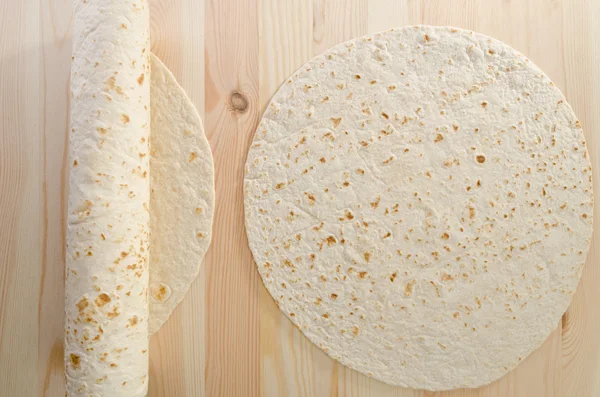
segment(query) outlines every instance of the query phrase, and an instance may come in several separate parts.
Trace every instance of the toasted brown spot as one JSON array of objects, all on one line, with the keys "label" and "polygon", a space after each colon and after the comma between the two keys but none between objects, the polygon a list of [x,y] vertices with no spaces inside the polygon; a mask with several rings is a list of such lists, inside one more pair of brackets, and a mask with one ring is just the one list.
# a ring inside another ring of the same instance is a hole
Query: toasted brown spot
[{"label": "toasted brown spot", "polygon": [[394,281],[397,276],[397,272],[394,272],[390,277],[390,281],[393,282],[394,282]]},{"label": "toasted brown spot", "polygon": [[123,123],[126,124],[130,122],[130,117],[128,115],[124,114],[122,114],[120,118]]},{"label": "toasted brown spot", "polygon": [[352,332],[355,336],[359,334],[360,333],[360,329],[356,326],[353,326],[352,328]]},{"label": "toasted brown spot", "polygon": [[450,275],[446,273],[445,272],[442,276],[442,281],[451,281],[455,279]]},{"label": "toasted brown spot", "polygon": [[488,104],[486,101],[484,101],[481,103],[481,107],[486,108]]},{"label": "toasted brown spot", "polygon": [[444,138],[442,134],[438,133],[434,141],[434,142],[438,143],[436,142],[441,142]]},{"label": "toasted brown spot", "polygon": [[325,240],[325,241],[329,247],[337,243],[337,241],[335,237],[333,236],[328,236]]},{"label": "toasted brown spot", "polygon": [[368,272],[364,271],[362,271],[357,274],[359,274],[359,278],[363,279],[367,276]]},{"label": "toasted brown spot", "polygon": [[70,361],[73,366],[74,369],[79,369],[80,367],[81,360],[79,356],[76,354],[71,353],[70,356]]},{"label": "toasted brown spot", "polygon": [[416,282],[415,280],[411,280],[413,281],[408,282],[405,287],[405,291],[404,292],[405,296],[411,296],[413,290],[413,286],[417,283]]},{"label": "toasted brown spot", "polygon": [[366,262],[369,262],[371,257],[371,253],[369,252],[365,252],[364,254],[364,258]]},{"label": "toasted brown spot", "polygon": [[332,293],[331,296],[332,299],[337,299],[338,297],[338,295],[334,293]]},{"label": "toasted brown spot", "polygon": [[111,302],[111,298],[105,293],[102,293],[96,298],[95,302],[98,307],[101,307],[105,305],[110,302]]},{"label": "toasted brown spot", "polygon": [[197,154],[195,152],[191,152],[189,155],[188,160],[188,162],[192,162],[193,161],[197,158]]},{"label": "toasted brown spot", "polygon": [[474,219],[475,215],[476,212],[474,207],[469,207],[469,217],[470,219]]},{"label": "toasted brown spot", "polygon": [[344,216],[345,217],[340,217],[339,220],[342,221],[346,220],[350,220],[354,219],[354,216],[352,212],[348,210],[346,210]]},{"label": "toasted brown spot", "polygon": [[114,318],[121,314],[118,311],[117,307],[115,306],[111,312],[107,313],[107,316],[112,319],[113,318]]},{"label": "toasted brown spot", "polygon": [[441,238],[445,240],[448,240],[449,238],[449,234],[445,232],[445,233],[442,234]]},{"label": "toasted brown spot", "polygon": [[333,124],[334,129],[335,128],[341,123],[342,119],[342,117],[337,118],[333,118],[332,116],[331,120]]},{"label": "toasted brown spot", "polygon": [[129,319],[129,325],[132,326],[136,326],[134,325],[138,324],[138,317],[136,316],[134,316]]},{"label": "toasted brown spot", "polygon": [[292,268],[295,268],[295,265],[288,259],[284,259],[283,262],[284,266]]},{"label": "toasted brown spot", "polygon": [[73,166],[77,166],[78,165],[78,161],[76,160],[73,161]]},{"label": "toasted brown spot", "polygon": [[144,74],[142,73],[137,79],[138,84],[141,85],[143,84],[144,80]]},{"label": "toasted brown spot", "polygon": [[155,294],[155,299],[158,301],[164,301],[166,297],[168,292],[166,287],[165,285],[161,285]]},{"label": "toasted brown spot", "polygon": [[476,157],[476,161],[481,164],[485,162],[486,159],[484,155],[479,155],[477,156]]},{"label": "toasted brown spot", "polygon": [[373,209],[377,209],[379,205],[380,201],[380,198],[379,195],[375,201],[370,203],[370,204]]},{"label": "toasted brown spot", "polygon": [[81,312],[90,305],[87,299],[88,298],[83,297],[78,301],[76,305],[78,309],[79,312]]},{"label": "toasted brown spot", "polygon": [[326,163],[326,159],[323,157],[322,157],[318,160],[322,163]]},{"label": "toasted brown spot", "polygon": [[114,76],[110,76],[105,83],[106,85],[106,90],[108,91],[114,88],[115,87],[116,79]]}]

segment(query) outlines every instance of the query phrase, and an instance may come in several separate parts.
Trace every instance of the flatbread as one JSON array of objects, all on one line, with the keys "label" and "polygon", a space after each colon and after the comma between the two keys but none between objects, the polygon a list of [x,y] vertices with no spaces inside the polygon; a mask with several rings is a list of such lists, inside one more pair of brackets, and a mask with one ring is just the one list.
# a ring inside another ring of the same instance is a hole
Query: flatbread
[{"label": "flatbread", "polygon": [[264,284],[280,308],[308,338],[336,361],[392,385],[434,390],[481,386],[500,378],[538,348],[556,326],[575,292],[590,244],[593,208],[591,169],[581,125],[563,95],[536,65],[507,45],[484,35],[450,27],[415,26],[386,31],[340,44],[308,62],[280,87],[262,118],[247,158],[245,181],[245,213],[249,243]]},{"label": "flatbread", "polygon": [[70,162],[65,291],[65,364],[67,396],[146,396],[148,381],[148,260],[150,187],[149,182],[150,85],[148,56],[150,51],[148,6],[146,0],[90,0],[77,2],[75,7],[71,83],[69,154]]},{"label": "flatbread", "polygon": [[192,103],[163,63],[150,53],[148,4],[144,1],[131,2],[90,0],[76,4],[71,89],[70,175],[69,212],[67,223],[65,357],[66,386],[67,396],[146,396],[148,365],[148,335],[158,330],[184,296],[195,277],[210,242],[214,200],[214,171],[210,147],[204,134],[200,118]]},{"label": "flatbread", "polygon": [[211,150],[205,135],[200,117],[194,106],[169,70],[153,53],[150,57],[152,72],[151,96],[150,177],[150,231],[150,311],[149,334],[156,332],[180,302],[198,273],[204,256],[210,244],[214,206],[214,168]]}]

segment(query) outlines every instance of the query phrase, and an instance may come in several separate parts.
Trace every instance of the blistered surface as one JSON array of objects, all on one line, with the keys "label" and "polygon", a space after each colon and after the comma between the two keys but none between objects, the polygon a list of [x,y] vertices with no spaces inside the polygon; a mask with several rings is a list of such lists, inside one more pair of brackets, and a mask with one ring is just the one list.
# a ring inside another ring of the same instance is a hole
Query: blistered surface
[{"label": "blistered surface", "polygon": [[419,26],[393,30],[343,43],[310,61],[284,83],[271,102],[257,130],[245,168],[245,212],[249,243],[262,279],[281,310],[316,345],[343,364],[390,384],[435,390],[480,386],[498,379],[516,366],[545,340],[567,308],[579,280],[589,246],[592,229],[592,193],[591,170],[581,126],[560,91],[532,62],[506,45],[487,36],[453,28]]},{"label": "blistered surface", "polygon": [[148,4],[145,0],[90,0],[77,2],[75,10],[71,80],[71,128],[69,137],[70,187],[68,207],[65,303],[65,355],[66,389],[68,396],[146,396],[148,380],[148,312],[149,168],[148,143],[150,127],[149,28]]},{"label": "blistered surface", "polygon": [[151,199],[150,224],[151,233],[150,242],[150,313],[149,334],[156,332],[182,300],[190,285],[197,275],[211,239],[214,204],[214,170],[211,150],[203,130],[201,119],[193,105],[166,66],[156,56],[151,55],[152,80],[151,89],[151,116],[150,155]]}]

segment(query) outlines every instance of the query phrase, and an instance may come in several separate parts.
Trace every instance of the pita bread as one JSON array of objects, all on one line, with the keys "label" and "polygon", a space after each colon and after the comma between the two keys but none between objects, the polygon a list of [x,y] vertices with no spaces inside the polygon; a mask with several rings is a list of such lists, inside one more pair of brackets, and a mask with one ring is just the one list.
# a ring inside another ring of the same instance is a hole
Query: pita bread
[{"label": "pita bread", "polygon": [[593,207],[591,168],[580,123],[561,92],[537,66],[504,43],[478,33],[447,27],[413,26],[378,33],[340,44],[308,62],[282,85],[265,112],[248,155],[245,180],[245,212],[249,244],[265,286],[283,312],[317,346],[343,364],[389,384],[431,390],[481,386],[500,378],[537,349],[559,322],[576,289],[590,244]]}]

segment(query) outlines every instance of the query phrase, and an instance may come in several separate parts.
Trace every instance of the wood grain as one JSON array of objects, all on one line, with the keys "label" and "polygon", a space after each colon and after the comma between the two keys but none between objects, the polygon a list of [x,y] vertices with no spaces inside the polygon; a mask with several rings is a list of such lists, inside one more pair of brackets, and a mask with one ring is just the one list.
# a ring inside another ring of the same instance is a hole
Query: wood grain
[{"label": "wood grain", "polygon": [[[191,396],[203,397],[205,381],[204,366],[206,349],[204,341],[206,336],[206,267],[204,266],[184,299],[174,312],[170,319],[151,340],[149,397],[160,396],[178,397]],[[204,18],[204,2],[191,0],[150,0],[152,50],[174,74],[204,119],[204,36],[203,32]]]},{"label": "wood grain", "polygon": [[205,91],[206,99],[204,124],[214,155],[215,167],[216,205],[212,245],[206,257],[207,291],[207,315],[205,372],[206,376],[205,390],[207,396],[243,396],[254,397],[259,395],[259,306],[258,295],[259,279],[248,247],[244,224],[243,193],[243,179],[246,154],[259,119],[258,95],[259,91],[258,44],[258,1],[206,0],[205,41]]},{"label": "wood grain", "polygon": [[[152,48],[173,72],[200,112],[216,160],[217,204],[213,243],[198,279],[166,325],[151,340],[150,397],[326,396],[445,397],[594,397],[600,395],[600,312],[595,304],[600,300],[600,234],[596,233],[582,279],[571,306],[547,341],[515,370],[493,384],[479,389],[435,393],[391,387],[339,365],[314,346],[279,312],[256,272],[247,244],[244,227],[242,181],[246,153],[260,115],[281,83],[307,60],[339,42],[368,33],[409,24],[453,25],[480,31],[506,41],[545,70],[566,95],[584,126],[593,167],[595,188],[599,192],[600,146],[600,73],[596,62],[600,57],[600,2],[589,0],[151,0]],[[68,82],[71,50],[72,0],[0,0],[0,396],[36,396],[59,397],[64,395],[62,363],[64,242],[68,108]]]}]

